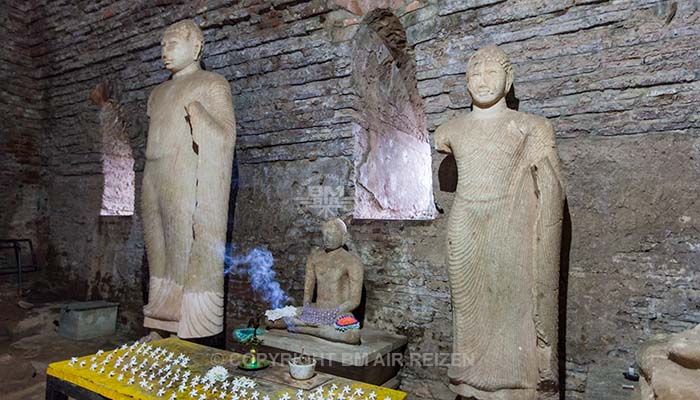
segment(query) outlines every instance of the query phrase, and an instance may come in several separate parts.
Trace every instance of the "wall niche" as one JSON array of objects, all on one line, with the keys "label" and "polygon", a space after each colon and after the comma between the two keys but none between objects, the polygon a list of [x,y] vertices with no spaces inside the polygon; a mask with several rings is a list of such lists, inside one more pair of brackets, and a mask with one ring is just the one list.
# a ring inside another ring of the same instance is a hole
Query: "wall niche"
[{"label": "wall niche", "polygon": [[411,48],[407,45],[406,34],[399,19],[389,9],[375,9],[364,18],[354,38],[353,67],[353,82],[358,101],[359,118],[354,127],[355,206],[353,217],[358,219],[407,220],[422,220],[434,218],[436,214],[432,189],[432,172],[431,151],[422,100],[417,89],[414,54]]},{"label": "wall niche", "polygon": [[134,214],[135,183],[134,160],[125,123],[118,100],[114,98],[114,88],[112,82],[104,81],[97,85],[91,93],[90,98],[94,104],[100,107],[99,115],[102,146],[102,168],[104,179],[100,216],[130,216]]}]

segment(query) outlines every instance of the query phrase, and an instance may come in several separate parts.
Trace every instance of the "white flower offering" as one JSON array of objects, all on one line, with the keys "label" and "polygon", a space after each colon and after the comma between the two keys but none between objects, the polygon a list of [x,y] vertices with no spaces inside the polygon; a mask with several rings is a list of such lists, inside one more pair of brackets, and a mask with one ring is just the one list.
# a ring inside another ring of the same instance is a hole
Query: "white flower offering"
[{"label": "white flower offering", "polygon": [[271,321],[275,321],[284,318],[291,318],[297,316],[297,308],[289,305],[284,307],[276,309],[266,311],[265,316]]},{"label": "white flower offering", "polygon": [[206,372],[205,379],[216,382],[220,382],[224,381],[229,377],[229,373],[227,369],[222,366],[215,366]]}]

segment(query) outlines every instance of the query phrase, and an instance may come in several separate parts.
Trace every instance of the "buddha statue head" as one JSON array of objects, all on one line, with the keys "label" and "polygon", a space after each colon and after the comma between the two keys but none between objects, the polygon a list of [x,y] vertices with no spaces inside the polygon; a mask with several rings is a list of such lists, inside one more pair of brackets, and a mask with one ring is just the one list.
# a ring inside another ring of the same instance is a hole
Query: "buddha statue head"
[{"label": "buddha statue head", "polygon": [[161,43],[162,49],[162,59],[166,69],[173,73],[180,71],[194,63],[198,63],[201,55],[204,39],[202,31],[192,20],[187,19],[175,23],[169,26],[164,33]]},{"label": "buddha statue head", "polygon": [[513,69],[507,56],[500,48],[494,45],[490,45],[480,49],[473,54],[469,60],[467,70],[466,78],[469,92],[472,98],[473,104],[481,108],[489,108],[505,98],[511,87],[513,82]]},{"label": "buddha statue head", "polygon": [[345,239],[347,232],[347,228],[345,224],[341,219],[336,218],[327,221],[323,223],[321,228],[323,237],[324,248],[329,251],[337,249],[341,247],[345,244]]}]

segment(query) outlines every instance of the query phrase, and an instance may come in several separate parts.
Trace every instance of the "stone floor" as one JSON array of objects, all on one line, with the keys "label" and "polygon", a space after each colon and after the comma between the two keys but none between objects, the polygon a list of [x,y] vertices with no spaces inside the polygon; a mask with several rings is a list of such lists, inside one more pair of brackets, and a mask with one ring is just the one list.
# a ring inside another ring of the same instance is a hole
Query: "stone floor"
[{"label": "stone floor", "polygon": [[628,363],[621,359],[617,358],[610,358],[605,360],[605,363],[598,363],[589,367],[589,371],[587,381],[586,388],[583,400],[631,400],[636,399],[634,390],[628,389],[622,386],[634,386],[635,389],[639,386],[637,382],[633,382],[625,379],[622,374],[628,367]]},{"label": "stone floor", "polygon": [[[4,385],[3,400],[44,400],[45,372],[48,363],[93,353],[100,349],[110,349],[137,338],[118,331],[114,336],[81,341],[75,341],[61,337],[56,332],[57,322],[62,304],[86,299],[71,299],[65,294],[49,293],[41,290],[45,286],[35,278],[33,283],[31,273],[25,286],[29,288],[20,299],[13,276],[0,276],[0,380]],[[626,381],[622,375],[629,363],[621,358],[608,358],[582,368],[579,374],[570,374],[567,378],[567,400],[636,400],[634,390],[624,389],[623,385],[639,386],[634,382]],[[26,309],[19,305],[20,300],[28,302],[23,306],[32,308]]]},{"label": "stone floor", "polygon": [[[62,304],[82,299],[56,300],[51,294],[33,290],[26,290],[20,299],[13,276],[0,276],[0,381],[3,385],[3,393],[0,397],[4,400],[39,400],[44,399],[46,368],[49,363],[66,359],[71,357],[91,354],[100,349],[109,349],[133,339],[120,332],[112,336],[81,341],[70,340],[57,335],[55,322],[58,318]],[[26,301],[25,307],[32,306],[28,310],[17,305],[20,300]],[[25,287],[33,288],[31,273]]]}]

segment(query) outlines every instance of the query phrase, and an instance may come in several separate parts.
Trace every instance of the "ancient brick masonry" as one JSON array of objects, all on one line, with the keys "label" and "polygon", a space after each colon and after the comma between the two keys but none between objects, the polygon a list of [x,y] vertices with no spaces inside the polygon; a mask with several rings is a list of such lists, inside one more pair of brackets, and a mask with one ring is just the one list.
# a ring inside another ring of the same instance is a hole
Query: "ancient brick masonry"
[{"label": "ancient brick masonry", "polygon": [[[140,190],[146,127],[145,102],[151,88],[168,77],[159,60],[159,36],[166,25],[187,16],[196,18],[206,36],[205,68],[224,74],[232,85],[238,125],[239,188],[234,241],[245,248],[266,244],[277,258],[276,270],[289,294],[300,300],[303,288],[303,267],[310,243],[318,245],[318,215],[298,202],[313,185],[341,186],[348,197],[354,194],[353,125],[359,119],[356,90],[352,82],[353,36],[373,5],[366,1],[284,0],[207,1],[167,5],[122,0],[113,2],[3,2],[3,33],[15,47],[4,47],[0,64],[3,81],[0,108],[16,118],[3,120],[1,145],[10,147],[2,161],[2,185],[9,185],[18,176],[35,182],[10,197],[18,207],[11,217],[35,235],[48,232],[49,267],[88,285],[89,295],[123,301],[124,319],[138,327],[144,243],[139,216],[99,219],[102,178],[98,111],[88,100],[89,91],[106,78],[117,83],[136,162],[137,203]],[[698,3],[638,0],[620,2],[531,0],[517,3],[496,0],[378,1],[399,17],[415,56],[417,85],[430,131],[470,105],[463,76],[470,53],[488,43],[498,43],[511,56],[516,73],[515,92],[521,110],[549,117],[554,126],[567,180],[570,219],[565,311],[568,398],[579,399],[601,379],[588,365],[629,364],[641,340],[654,333],[684,330],[700,322],[699,210],[700,132],[697,111],[700,100],[699,61],[696,55],[700,31]],[[409,352],[450,352],[452,315],[442,249],[446,220],[443,214],[431,222],[356,222],[350,225],[351,247],[365,263],[366,324],[409,335]],[[448,398],[444,367],[409,366],[402,369],[402,388],[420,398]],[[252,305],[242,282],[234,280],[229,292],[229,323],[248,318]],[[447,214],[452,194],[440,192],[434,175],[435,201]],[[32,223],[42,217],[43,191],[48,196],[48,222]],[[437,171],[441,157],[433,153],[433,171]],[[15,226],[3,212],[2,227]],[[348,217],[353,207],[343,207],[338,213]],[[44,180],[34,180],[43,171]]]},{"label": "ancient brick masonry", "polygon": [[[32,48],[34,40],[26,29],[26,23],[29,22],[24,3],[11,1],[0,7],[0,36],[4,39],[0,52],[0,113],[3,117],[0,123],[0,196],[0,238],[30,238],[37,245],[40,257],[44,252],[47,232],[46,227],[46,196],[41,177],[43,134],[43,96],[35,68],[35,61],[32,57]],[[15,265],[11,253],[2,253],[0,263],[6,267],[4,256],[9,256],[10,265]]]}]

